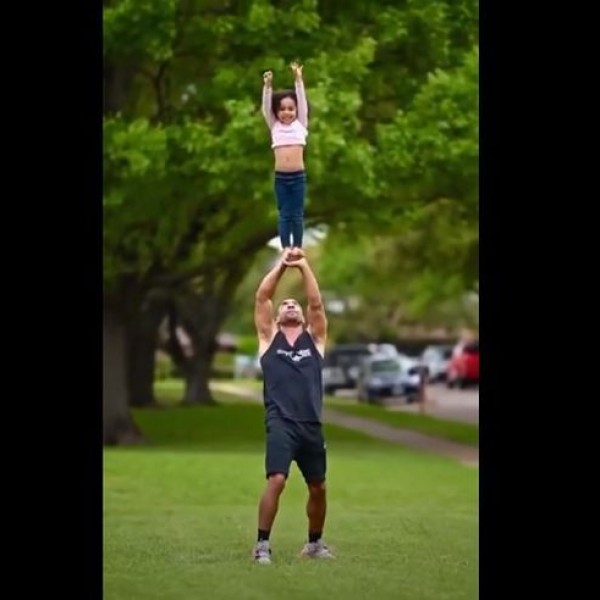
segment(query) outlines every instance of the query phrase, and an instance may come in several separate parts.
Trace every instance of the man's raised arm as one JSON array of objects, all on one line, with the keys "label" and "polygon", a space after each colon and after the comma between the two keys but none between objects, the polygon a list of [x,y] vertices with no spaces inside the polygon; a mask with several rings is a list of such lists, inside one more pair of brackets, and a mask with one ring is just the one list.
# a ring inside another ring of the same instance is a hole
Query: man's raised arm
[{"label": "man's raised arm", "polygon": [[263,353],[271,342],[274,332],[274,325],[272,299],[276,289],[277,285],[287,266],[284,261],[286,255],[284,255],[262,280],[256,292],[255,299],[255,324],[259,341],[259,355]]},{"label": "man's raised arm", "polygon": [[313,338],[316,346],[323,356],[327,338],[327,320],[323,303],[317,280],[305,257],[297,261],[283,262],[288,266],[298,267],[301,271],[304,283],[305,292],[308,301],[307,320],[309,331]]}]

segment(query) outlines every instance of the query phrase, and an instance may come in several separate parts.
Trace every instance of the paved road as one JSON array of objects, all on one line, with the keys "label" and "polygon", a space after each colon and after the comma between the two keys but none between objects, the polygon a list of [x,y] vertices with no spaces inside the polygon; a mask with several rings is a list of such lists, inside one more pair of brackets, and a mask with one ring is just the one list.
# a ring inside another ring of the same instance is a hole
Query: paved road
[{"label": "paved road", "polygon": [[[427,386],[426,397],[425,413],[442,418],[477,424],[479,420],[479,389],[451,390],[441,384]],[[414,404],[407,405],[402,398],[394,398],[386,401],[389,410],[399,410],[409,412],[420,412],[421,406]],[[336,397],[352,399],[356,399],[356,392],[351,390],[342,390],[337,393]]]},{"label": "paved road", "polygon": [[[477,424],[479,421],[479,389],[457,390],[449,390],[443,385],[436,385],[427,387],[425,410],[426,414],[448,419]],[[394,407],[394,409],[414,412],[418,412],[421,408],[414,405],[401,405]]]}]

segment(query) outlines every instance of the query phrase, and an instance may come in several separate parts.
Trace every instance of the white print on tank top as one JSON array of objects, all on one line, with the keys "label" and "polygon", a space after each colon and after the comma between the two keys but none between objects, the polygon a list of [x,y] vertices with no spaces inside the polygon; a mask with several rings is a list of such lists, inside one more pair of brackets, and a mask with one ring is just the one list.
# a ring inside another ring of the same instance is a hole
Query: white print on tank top
[{"label": "white print on tank top", "polygon": [[312,356],[311,348],[306,348],[308,349],[304,349],[296,351],[288,351],[280,349],[276,349],[276,353],[280,355],[284,355],[287,357],[291,358],[291,360],[295,362],[299,362],[305,358]]}]

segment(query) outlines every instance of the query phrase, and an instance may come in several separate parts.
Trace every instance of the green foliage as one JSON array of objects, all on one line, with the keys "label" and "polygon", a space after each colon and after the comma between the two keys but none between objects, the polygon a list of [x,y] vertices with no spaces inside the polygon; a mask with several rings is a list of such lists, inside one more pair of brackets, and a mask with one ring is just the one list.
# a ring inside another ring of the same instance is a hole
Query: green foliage
[{"label": "green foliage", "polygon": [[[276,211],[272,188],[272,160],[268,133],[260,114],[261,72],[272,68],[275,88],[292,87],[290,60],[302,60],[311,111],[306,161],[308,176],[307,222],[330,225],[331,237],[320,273],[328,290],[360,296],[367,305],[378,298],[384,316],[393,313],[400,302],[405,315],[425,315],[477,281],[478,164],[477,123],[478,16],[476,0],[413,0],[346,3],[340,0],[285,2],[254,0],[225,4],[211,0],[114,0],[104,7],[105,93],[107,104],[104,126],[104,259],[105,291],[125,290],[132,279],[146,286],[185,284],[200,294],[225,285],[228,275],[239,284],[257,252],[276,231]],[[265,268],[262,258],[254,268],[254,288]],[[253,298],[246,295],[235,302],[247,312]],[[244,331],[251,333],[251,317],[244,316]]]},{"label": "green foliage", "polygon": [[477,225],[466,218],[464,205],[460,202],[442,198],[436,202],[415,206],[396,226],[395,235],[355,236],[340,232],[330,237],[318,260],[318,275],[323,289],[333,292],[335,297],[355,299],[355,305],[350,307],[347,318],[332,319],[332,329],[361,326],[359,330],[371,336],[383,335],[395,337],[401,324],[418,321],[432,325],[455,326],[475,323],[476,317],[464,303],[465,292],[475,289],[478,265],[477,260],[478,236]]},{"label": "green foliage", "polygon": [[[224,265],[249,244],[252,249],[276,233],[276,213],[271,180],[272,159],[267,131],[259,111],[263,68],[276,64],[275,82],[291,86],[292,76],[278,49],[301,34],[312,38],[314,49],[303,56],[309,97],[315,112],[311,114],[311,140],[307,158],[310,180],[308,206],[318,220],[335,211],[340,199],[353,198],[350,208],[358,208],[373,190],[373,152],[364,140],[348,145],[359,129],[360,82],[373,55],[374,42],[368,38],[357,41],[353,50],[325,52],[317,28],[319,21],[315,2],[297,3],[291,11],[265,2],[250,2],[247,9],[215,10],[201,3],[175,3],[177,19],[171,9],[144,4],[138,16],[137,5],[124,0],[105,10],[106,59],[118,64],[125,52],[129,71],[136,73],[122,110],[124,116],[108,114],[105,119],[105,276],[107,289],[123,275],[151,276],[152,271],[190,273],[207,272],[207,262]],[[121,39],[118,35],[129,22],[140,28],[161,17],[165,26],[148,28],[143,35],[157,38],[152,42],[143,37]],[[168,39],[172,43],[169,51],[141,54],[136,47],[162,48]],[[197,42],[205,33],[212,41],[210,53]],[[163,35],[172,26],[176,27],[175,36]],[[336,105],[331,119],[328,106]],[[154,77],[139,75],[151,71]]]},{"label": "green foliage", "polygon": [[337,297],[354,297],[359,307],[351,311],[350,320],[334,319],[333,325],[353,327],[356,322],[371,335],[390,334],[403,322],[418,320],[432,324],[454,325],[475,323],[477,317],[464,301],[465,292],[475,289],[478,277],[478,51],[475,47],[464,55],[461,65],[449,71],[438,70],[430,75],[406,111],[399,111],[392,122],[377,126],[379,152],[376,166],[381,192],[376,209],[370,214],[378,217],[362,221],[363,236],[355,236],[356,224],[340,222],[334,228],[319,262],[320,280],[325,289],[334,290]]},{"label": "green foliage", "polygon": [[452,71],[437,70],[429,75],[427,82],[415,97],[410,110],[398,113],[393,122],[379,127],[381,158],[378,164],[380,171],[387,174],[385,194],[392,196],[396,194],[413,199],[447,197],[458,199],[468,204],[476,218],[478,172],[478,50],[476,46],[464,58],[464,64]]},{"label": "green foliage", "polygon": [[212,365],[212,378],[225,379],[229,379],[233,378],[234,372],[234,366],[235,354],[230,352],[217,352],[214,357],[214,361]]},{"label": "green foliage", "polygon": [[163,381],[167,380],[171,378],[175,375],[175,369],[173,363],[171,359],[168,355],[163,352],[158,351],[156,355],[155,370],[155,381]]},{"label": "green foliage", "polygon": [[104,54],[112,58],[121,58],[128,61],[135,60],[151,60],[158,61],[172,57],[172,47],[176,32],[175,23],[175,13],[178,2],[174,0],[121,0],[104,7],[103,20],[104,42],[103,46]]},{"label": "green foliage", "polygon": [[[258,351],[258,344],[256,334],[251,335],[246,335],[238,337],[238,345],[237,349],[238,353],[243,355],[252,356],[256,355]],[[251,309],[246,312],[253,314],[253,312]]]}]

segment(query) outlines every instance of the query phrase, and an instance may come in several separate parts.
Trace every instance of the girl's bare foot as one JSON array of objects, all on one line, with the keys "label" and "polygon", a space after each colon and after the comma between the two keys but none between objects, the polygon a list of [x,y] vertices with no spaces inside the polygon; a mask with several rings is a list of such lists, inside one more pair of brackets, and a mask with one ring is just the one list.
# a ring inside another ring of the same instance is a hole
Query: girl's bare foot
[{"label": "girl's bare foot", "polygon": [[289,247],[284,250],[285,261],[286,260],[289,262],[297,261],[304,256],[304,254],[301,249],[294,247]]}]

